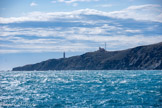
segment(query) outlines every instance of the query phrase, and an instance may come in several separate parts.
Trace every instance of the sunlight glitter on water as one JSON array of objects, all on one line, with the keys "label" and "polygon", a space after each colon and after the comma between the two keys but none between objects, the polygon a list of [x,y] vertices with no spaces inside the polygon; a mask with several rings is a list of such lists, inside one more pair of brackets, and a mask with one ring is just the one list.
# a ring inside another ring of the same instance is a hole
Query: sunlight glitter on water
[{"label": "sunlight glitter on water", "polygon": [[160,107],[162,104],[162,71],[102,71],[91,71],[85,70],[87,71],[45,71],[11,72],[0,72],[0,107],[8,107],[6,106],[15,107],[48,107],[97,107],[140,107]]}]

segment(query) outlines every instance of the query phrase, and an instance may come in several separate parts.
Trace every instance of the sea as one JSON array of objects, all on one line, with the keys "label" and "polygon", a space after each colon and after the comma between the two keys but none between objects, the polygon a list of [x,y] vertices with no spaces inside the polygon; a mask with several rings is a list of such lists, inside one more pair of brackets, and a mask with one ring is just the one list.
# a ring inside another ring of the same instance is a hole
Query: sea
[{"label": "sea", "polygon": [[0,108],[158,108],[162,107],[162,70],[151,70],[149,71],[143,70],[87,70],[65,71],[63,70],[61,71],[0,71]]}]

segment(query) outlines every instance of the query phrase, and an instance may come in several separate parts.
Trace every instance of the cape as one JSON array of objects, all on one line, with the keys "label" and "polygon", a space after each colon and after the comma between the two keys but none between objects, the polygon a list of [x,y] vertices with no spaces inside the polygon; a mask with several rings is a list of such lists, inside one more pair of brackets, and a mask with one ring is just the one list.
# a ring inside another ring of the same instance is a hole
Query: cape
[{"label": "cape", "polygon": [[36,71],[55,70],[161,70],[162,68],[162,42],[159,43],[150,45],[143,46],[139,46],[137,47],[124,50],[116,51],[105,51],[107,50],[101,48],[97,51],[92,52],[88,52],[84,54],[77,56],[73,56],[68,58],[52,59],[47,60],[39,63],[26,65],[25,66],[17,67],[13,68],[13,71],[31,71],[38,70]]}]

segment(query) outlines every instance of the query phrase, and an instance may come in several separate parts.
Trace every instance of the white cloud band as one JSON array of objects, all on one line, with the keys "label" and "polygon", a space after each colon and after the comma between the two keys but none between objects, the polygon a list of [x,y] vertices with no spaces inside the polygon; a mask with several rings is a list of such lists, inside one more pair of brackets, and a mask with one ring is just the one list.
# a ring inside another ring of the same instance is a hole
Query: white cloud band
[{"label": "white cloud band", "polygon": [[17,22],[34,21],[47,21],[64,20],[74,20],[78,21],[80,19],[80,21],[84,19],[81,19],[84,15],[95,15],[107,17],[114,18],[128,19],[132,19],[140,21],[151,21],[158,22],[162,23],[162,7],[160,5],[146,4],[148,5],[131,6],[127,8],[120,11],[108,12],[104,12],[92,9],[85,9],[69,12],[49,12],[51,13],[34,12],[30,13],[25,16],[21,17],[12,17],[8,18],[0,17],[0,23],[12,23]]}]

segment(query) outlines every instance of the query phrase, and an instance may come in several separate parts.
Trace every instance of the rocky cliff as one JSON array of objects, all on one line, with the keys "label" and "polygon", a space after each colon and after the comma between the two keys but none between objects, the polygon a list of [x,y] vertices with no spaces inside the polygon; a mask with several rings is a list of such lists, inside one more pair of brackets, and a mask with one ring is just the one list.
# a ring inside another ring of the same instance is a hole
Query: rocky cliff
[{"label": "rocky cliff", "polygon": [[106,51],[103,49],[93,52],[89,52],[79,56],[75,56],[67,58],[56,59],[52,59],[38,63],[34,64],[27,65],[20,67],[13,68],[13,71],[22,71],[45,70],[153,70],[157,69],[158,70],[162,69],[162,42],[160,43],[145,46],[141,46],[125,50],[119,51]]}]

